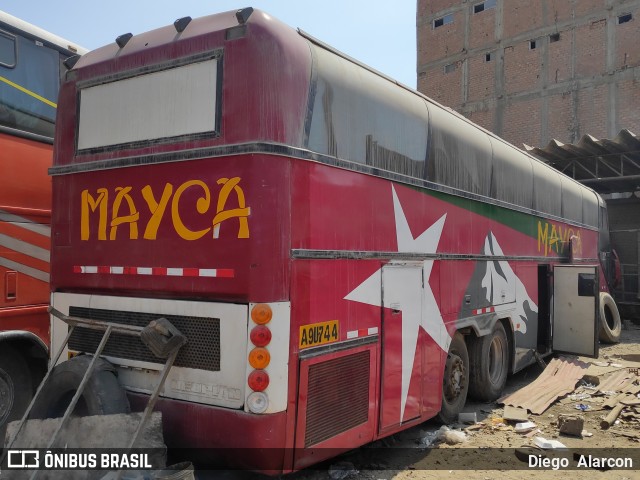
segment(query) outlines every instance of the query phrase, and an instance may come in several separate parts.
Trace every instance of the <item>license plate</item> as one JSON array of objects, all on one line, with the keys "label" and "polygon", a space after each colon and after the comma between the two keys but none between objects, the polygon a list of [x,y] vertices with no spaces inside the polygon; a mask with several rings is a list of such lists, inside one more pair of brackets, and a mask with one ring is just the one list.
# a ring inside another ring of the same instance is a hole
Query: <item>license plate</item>
[{"label": "license plate", "polygon": [[300,327],[299,348],[302,349],[334,342],[339,339],[339,329],[338,320],[333,320],[331,321],[323,322],[302,326]]}]

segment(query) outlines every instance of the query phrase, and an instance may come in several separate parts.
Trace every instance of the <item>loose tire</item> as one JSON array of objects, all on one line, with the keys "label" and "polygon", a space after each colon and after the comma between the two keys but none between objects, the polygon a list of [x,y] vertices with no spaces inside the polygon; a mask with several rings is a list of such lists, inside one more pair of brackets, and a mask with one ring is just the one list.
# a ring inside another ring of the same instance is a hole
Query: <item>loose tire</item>
[{"label": "loose tire", "polygon": [[[82,355],[73,358],[56,366],[40,394],[29,418],[55,418],[63,416],[78,388],[92,360],[91,356]],[[88,416],[108,414],[129,413],[130,409],[129,403],[124,390],[118,382],[113,365],[103,359],[99,358],[92,374],[87,383],[74,411],[75,416]]]},{"label": "loose tire", "polygon": [[11,421],[21,418],[32,398],[33,394],[33,383],[27,362],[19,352],[9,345],[0,345],[0,432],[4,438],[4,428]]},{"label": "loose tire", "polygon": [[600,295],[600,304],[599,311],[600,321],[599,340],[605,343],[618,343],[620,338],[622,328],[620,315],[615,301],[609,293],[601,292]]},{"label": "loose tire", "polygon": [[453,338],[450,345],[444,370],[442,400],[441,409],[436,419],[443,424],[448,424],[457,421],[458,415],[463,409],[466,401],[469,383],[469,359],[466,344],[463,337],[460,333],[456,333]]},{"label": "loose tire", "polygon": [[506,383],[509,365],[509,348],[506,333],[502,324],[498,320],[490,334],[482,337],[473,337],[469,339],[470,377],[469,393],[473,398],[483,401],[492,401],[500,397]]}]

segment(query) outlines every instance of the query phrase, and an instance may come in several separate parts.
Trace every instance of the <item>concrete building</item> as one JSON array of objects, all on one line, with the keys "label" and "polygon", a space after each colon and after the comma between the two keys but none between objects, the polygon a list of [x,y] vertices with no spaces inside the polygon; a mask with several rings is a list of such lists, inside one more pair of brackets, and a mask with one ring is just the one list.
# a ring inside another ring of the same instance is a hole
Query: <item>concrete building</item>
[{"label": "concrete building", "polygon": [[475,122],[517,145],[544,146],[552,139],[572,144],[586,134],[599,138],[614,138],[622,128],[640,134],[640,0],[418,0],[417,21],[418,49],[418,91],[460,112]]}]

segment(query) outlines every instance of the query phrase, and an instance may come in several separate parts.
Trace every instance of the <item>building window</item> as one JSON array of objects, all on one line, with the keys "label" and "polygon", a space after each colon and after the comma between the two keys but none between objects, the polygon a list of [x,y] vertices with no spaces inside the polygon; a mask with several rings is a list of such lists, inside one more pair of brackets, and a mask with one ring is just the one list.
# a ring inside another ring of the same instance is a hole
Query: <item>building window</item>
[{"label": "building window", "polygon": [[475,13],[479,13],[485,10],[491,9],[496,7],[496,0],[485,0],[484,2],[480,3],[477,4],[473,6],[473,12]]},{"label": "building window", "polygon": [[433,21],[433,27],[434,29],[448,24],[452,23],[454,18],[453,14],[449,14],[442,17],[438,18]]},{"label": "building window", "polygon": [[529,49],[531,50],[536,49],[536,40],[530,40],[529,43]]},{"label": "building window", "polygon": [[556,42],[560,40],[560,35],[559,33],[556,33],[549,35],[549,42],[552,43]]},{"label": "building window", "polygon": [[626,13],[628,14],[625,14],[618,16],[617,20],[617,24],[622,24],[631,21],[632,19],[633,18],[631,13]]},{"label": "building window", "polygon": [[444,73],[447,74],[453,72],[457,69],[457,63],[451,63],[453,64],[448,64],[444,66]]},{"label": "building window", "polygon": [[490,62],[492,59],[492,53],[486,53],[485,56],[485,62]]}]

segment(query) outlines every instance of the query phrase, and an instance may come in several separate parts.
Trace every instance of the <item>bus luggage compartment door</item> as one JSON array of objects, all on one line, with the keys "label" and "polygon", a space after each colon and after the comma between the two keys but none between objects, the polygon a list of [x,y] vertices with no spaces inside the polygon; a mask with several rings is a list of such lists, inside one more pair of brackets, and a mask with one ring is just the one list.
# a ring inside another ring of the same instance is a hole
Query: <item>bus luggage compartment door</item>
[{"label": "bus luggage compartment door", "polygon": [[598,266],[566,265],[556,265],[553,270],[553,288],[552,349],[557,352],[581,355],[596,358],[598,354],[598,301],[599,297],[598,272]]}]

